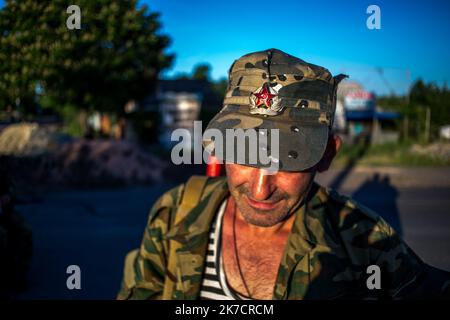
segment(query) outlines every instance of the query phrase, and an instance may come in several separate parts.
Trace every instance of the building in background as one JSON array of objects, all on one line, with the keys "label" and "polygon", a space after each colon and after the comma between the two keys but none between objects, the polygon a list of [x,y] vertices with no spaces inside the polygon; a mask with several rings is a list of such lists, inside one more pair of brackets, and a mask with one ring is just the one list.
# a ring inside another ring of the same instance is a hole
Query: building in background
[{"label": "building in background", "polygon": [[337,94],[337,101],[334,128],[336,131],[342,134],[347,143],[351,143],[358,141],[362,138],[368,139],[372,144],[391,142],[396,142],[399,138],[399,132],[396,120],[400,118],[400,114],[393,112],[387,112],[376,106],[376,98],[374,94],[365,90],[361,84],[354,82],[343,81],[339,86]]},{"label": "building in background", "polygon": [[[199,119],[202,101],[200,96],[196,93],[180,92],[170,92],[172,91],[162,93],[159,97],[160,101],[159,106],[159,111],[161,118],[161,126],[159,130],[159,143],[168,150],[178,141],[171,141],[171,136],[174,130],[179,129],[185,129],[189,131],[191,139],[190,141],[182,140],[186,144],[184,149],[190,149],[194,142],[194,139],[200,137],[194,137],[194,121]],[[202,134],[201,132],[196,134]]]},{"label": "building in background", "polygon": [[160,80],[155,91],[150,94],[142,101],[133,105],[133,108],[129,108],[128,117],[133,125],[135,133],[127,136],[139,137],[143,140],[160,144],[168,149],[178,142],[171,141],[171,135],[174,130],[180,128],[186,129],[193,133],[194,120],[201,120],[206,123],[220,110],[223,97],[213,89],[211,82],[206,80],[192,79],[177,79],[173,80]]}]

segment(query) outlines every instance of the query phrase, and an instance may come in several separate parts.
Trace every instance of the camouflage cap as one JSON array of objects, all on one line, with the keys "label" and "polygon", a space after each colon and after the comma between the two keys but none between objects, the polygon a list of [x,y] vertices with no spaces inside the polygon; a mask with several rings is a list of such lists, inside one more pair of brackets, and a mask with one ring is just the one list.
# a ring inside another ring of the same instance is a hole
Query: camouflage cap
[{"label": "camouflage cap", "polygon": [[[301,171],[314,166],[323,156],[334,117],[337,85],[346,75],[340,75],[333,77],[327,69],[306,62],[276,49],[269,49],[244,55],[233,63],[229,71],[228,86],[223,108],[210,122],[207,129],[218,129],[225,135],[226,129],[269,129],[279,129],[279,169],[285,171]],[[214,140],[203,140],[206,149],[214,150]],[[235,162],[236,157],[230,158],[230,154],[224,154],[225,161]]]}]

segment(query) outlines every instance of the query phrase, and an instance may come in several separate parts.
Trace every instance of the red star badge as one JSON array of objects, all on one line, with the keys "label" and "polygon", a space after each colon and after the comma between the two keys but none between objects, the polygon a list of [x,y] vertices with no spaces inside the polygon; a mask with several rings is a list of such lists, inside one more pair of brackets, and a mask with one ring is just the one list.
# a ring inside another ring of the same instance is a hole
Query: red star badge
[{"label": "red star badge", "polygon": [[262,89],[259,92],[253,93],[256,98],[255,105],[255,107],[258,107],[262,105],[262,106],[266,108],[270,108],[272,103],[272,99],[278,95],[276,94],[272,94],[269,89],[267,85],[264,85]]}]

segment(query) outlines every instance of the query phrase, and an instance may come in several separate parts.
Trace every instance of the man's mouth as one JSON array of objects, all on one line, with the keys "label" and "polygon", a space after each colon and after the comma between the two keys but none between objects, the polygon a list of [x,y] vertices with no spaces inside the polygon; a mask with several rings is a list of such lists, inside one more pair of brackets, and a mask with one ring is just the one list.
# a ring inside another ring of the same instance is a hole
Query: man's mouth
[{"label": "man's mouth", "polygon": [[254,200],[245,195],[245,198],[248,204],[253,208],[259,210],[263,210],[267,211],[268,210],[272,210],[276,207],[278,206],[282,199],[281,200],[273,201],[260,201]]}]

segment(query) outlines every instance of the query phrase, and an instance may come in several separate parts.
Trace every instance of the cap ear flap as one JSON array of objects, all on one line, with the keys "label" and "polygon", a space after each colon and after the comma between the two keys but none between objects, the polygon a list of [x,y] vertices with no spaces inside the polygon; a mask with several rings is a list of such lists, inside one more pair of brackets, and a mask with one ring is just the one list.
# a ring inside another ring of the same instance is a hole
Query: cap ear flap
[{"label": "cap ear flap", "polygon": [[339,74],[333,77],[333,95],[332,99],[333,101],[333,105],[334,105],[336,101],[335,102],[336,98],[338,85],[343,79],[348,78],[349,78],[349,76],[344,74]]},{"label": "cap ear flap", "polygon": [[348,78],[349,78],[349,76],[344,74],[340,74],[338,75],[337,75],[333,77],[334,81],[334,85],[337,86],[343,79]]}]

